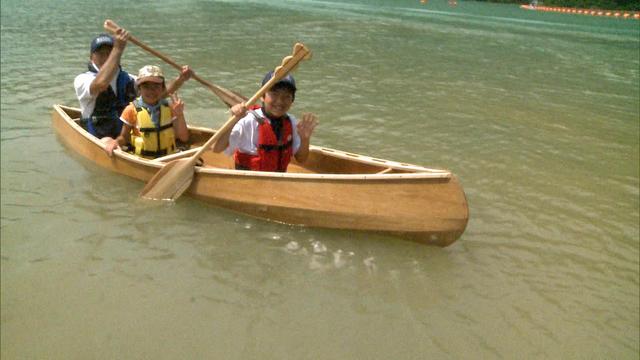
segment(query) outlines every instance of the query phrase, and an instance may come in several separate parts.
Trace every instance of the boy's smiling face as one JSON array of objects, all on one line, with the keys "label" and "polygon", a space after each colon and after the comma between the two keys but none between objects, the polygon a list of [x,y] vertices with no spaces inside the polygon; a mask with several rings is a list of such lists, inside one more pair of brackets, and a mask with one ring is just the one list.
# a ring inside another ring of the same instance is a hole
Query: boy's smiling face
[{"label": "boy's smiling face", "polygon": [[285,115],[289,110],[292,105],[294,100],[294,96],[291,90],[285,87],[280,87],[282,88],[272,89],[265,94],[262,99],[265,107],[265,111],[269,114],[268,115],[274,118],[279,118]]},{"label": "boy's smiling face", "polygon": [[160,83],[147,81],[139,85],[140,94],[145,103],[150,104],[148,105],[153,105],[157,104],[164,90],[164,84]]}]

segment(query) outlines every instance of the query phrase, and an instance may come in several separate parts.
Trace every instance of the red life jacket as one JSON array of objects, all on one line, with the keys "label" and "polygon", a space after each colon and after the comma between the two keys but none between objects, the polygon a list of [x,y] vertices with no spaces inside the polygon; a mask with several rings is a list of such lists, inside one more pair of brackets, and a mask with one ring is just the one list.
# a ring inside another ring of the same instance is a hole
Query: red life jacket
[{"label": "red life jacket", "polygon": [[261,171],[286,172],[289,163],[293,152],[293,138],[292,123],[288,116],[282,119],[281,139],[279,142],[271,125],[271,121],[265,117],[258,119],[258,142],[257,146],[258,152],[257,156],[240,152],[237,148],[234,154],[236,169],[246,170]]}]

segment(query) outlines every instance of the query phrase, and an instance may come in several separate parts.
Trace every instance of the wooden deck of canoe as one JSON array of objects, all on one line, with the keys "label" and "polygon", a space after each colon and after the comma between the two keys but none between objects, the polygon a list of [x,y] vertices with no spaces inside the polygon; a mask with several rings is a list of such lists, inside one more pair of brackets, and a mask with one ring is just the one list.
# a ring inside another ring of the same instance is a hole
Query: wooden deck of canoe
[{"label": "wooden deck of canoe", "polygon": [[[465,194],[457,179],[451,172],[364,156],[322,147],[311,146],[309,159],[302,165],[292,161],[287,173],[261,172],[235,170],[231,157],[205,151],[203,167],[196,167],[193,181],[186,194],[222,207],[260,218],[291,224],[328,228],[386,233],[427,244],[446,246],[458,239],[466,228],[469,213]],[[190,155],[214,133],[212,129],[190,126],[190,150],[152,160],[146,159],[118,150],[110,158],[104,150],[104,144],[84,130],[78,123],[80,115],[79,109],[60,105],[53,105],[52,122],[61,142],[76,153],[105,168],[146,182],[166,163],[177,158]]]}]

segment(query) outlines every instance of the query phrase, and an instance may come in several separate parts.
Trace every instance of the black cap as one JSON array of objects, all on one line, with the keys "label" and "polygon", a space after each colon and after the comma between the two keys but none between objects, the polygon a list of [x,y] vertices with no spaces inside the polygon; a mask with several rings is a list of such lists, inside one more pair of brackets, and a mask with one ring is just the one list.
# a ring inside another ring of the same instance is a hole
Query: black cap
[{"label": "black cap", "polygon": [[[281,79],[275,84],[274,83],[274,87],[278,85],[285,85],[289,87],[295,92],[297,88],[296,89],[296,84],[294,79],[290,74],[286,74],[288,75]],[[275,71],[269,71],[265,76],[263,79],[262,83],[263,87],[273,76]]]},{"label": "black cap", "polygon": [[100,35],[93,39],[91,43],[91,53],[93,53],[97,51],[100,47],[105,46],[109,46],[113,47],[114,43],[113,39],[110,35],[106,34],[100,34]]}]

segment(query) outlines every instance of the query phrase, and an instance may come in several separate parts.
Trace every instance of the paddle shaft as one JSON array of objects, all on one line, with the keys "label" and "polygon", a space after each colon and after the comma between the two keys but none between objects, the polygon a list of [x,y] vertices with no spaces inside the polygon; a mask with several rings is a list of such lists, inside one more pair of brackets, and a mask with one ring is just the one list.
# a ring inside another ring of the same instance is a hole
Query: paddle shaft
[{"label": "paddle shaft", "polygon": [[[220,98],[226,103],[234,104],[239,102],[237,99],[238,95],[234,94],[228,90],[207,81],[195,74],[191,77],[211,90],[214,94]],[[168,64],[180,71],[184,67],[165,55],[153,49],[139,40],[131,34],[128,40],[151,54],[161,59]],[[118,29],[121,27],[111,20],[107,19],[104,24],[104,29],[116,35]]]}]

